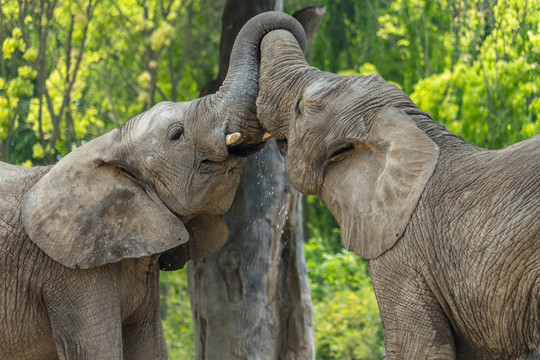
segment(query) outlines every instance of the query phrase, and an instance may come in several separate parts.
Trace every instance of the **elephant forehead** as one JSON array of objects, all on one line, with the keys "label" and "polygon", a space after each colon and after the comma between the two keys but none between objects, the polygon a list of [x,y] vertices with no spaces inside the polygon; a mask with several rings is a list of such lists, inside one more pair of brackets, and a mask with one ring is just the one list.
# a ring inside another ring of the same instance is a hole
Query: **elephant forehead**
[{"label": "elephant forehead", "polygon": [[304,93],[304,99],[308,101],[318,102],[325,105],[343,94],[347,87],[347,79],[333,74],[323,73],[323,76],[310,83],[306,87]]},{"label": "elephant forehead", "polygon": [[188,103],[161,102],[157,104],[149,110],[143,113],[142,115],[134,125],[131,130],[132,139],[142,139],[151,137],[153,135],[161,134],[168,129],[171,124],[183,120]]},{"label": "elephant forehead", "polygon": [[324,95],[330,90],[334,90],[335,86],[329,79],[323,78],[324,79],[319,79],[313,82],[307,86],[305,90],[305,94],[306,98],[319,98]]},{"label": "elephant forehead", "polygon": [[351,82],[351,92],[355,94],[359,102],[364,106],[363,110],[368,110],[373,107],[378,107],[391,106],[395,107],[406,106],[410,106],[411,101],[405,93],[395,85],[386,81],[378,75],[374,74],[373,75],[361,76],[354,76],[355,81]]},{"label": "elephant forehead", "polygon": [[362,104],[374,98],[373,82],[368,79],[364,80],[364,78],[372,78],[372,76],[338,76],[333,74],[317,80],[306,87],[304,94],[305,105],[308,113],[323,112],[328,117],[341,117],[342,115],[349,116],[353,114],[361,114],[362,110]]}]

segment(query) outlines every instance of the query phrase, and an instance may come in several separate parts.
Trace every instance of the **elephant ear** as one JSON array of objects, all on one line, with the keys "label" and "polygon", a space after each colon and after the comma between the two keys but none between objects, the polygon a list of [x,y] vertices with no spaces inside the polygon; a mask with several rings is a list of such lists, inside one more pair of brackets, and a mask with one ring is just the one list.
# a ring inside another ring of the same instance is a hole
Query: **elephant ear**
[{"label": "elephant ear", "polygon": [[395,108],[383,108],[375,115],[366,139],[362,143],[357,144],[338,174],[333,175],[331,185],[325,188],[340,189],[324,195],[325,204],[334,213],[342,231],[342,240],[345,247],[358,255],[368,259],[376,258],[394,246],[398,239],[403,235],[425,187],[435,170],[439,153],[437,145],[423,132],[417,127],[415,122],[404,112]]},{"label": "elephant ear", "polygon": [[201,214],[186,223],[186,227],[191,239],[186,243],[169,250],[160,255],[159,262],[161,270],[169,271],[183,268],[186,262],[190,260],[197,260],[206,256],[218,250],[224,245],[228,238],[228,229],[223,217],[219,215]]},{"label": "elephant ear", "polygon": [[70,268],[90,268],[128,258],[137,258],[162,252],[186,242],[189,236],[182,222],[148,189],[143,188],[144,184],[123,168],[117,154],[126,153],[117,149],[120,138],[120,130],[114,130],[78,148],[62,159],[25,194],[22,205],[22,221],[26,231],[32,241],[51,258]]}]

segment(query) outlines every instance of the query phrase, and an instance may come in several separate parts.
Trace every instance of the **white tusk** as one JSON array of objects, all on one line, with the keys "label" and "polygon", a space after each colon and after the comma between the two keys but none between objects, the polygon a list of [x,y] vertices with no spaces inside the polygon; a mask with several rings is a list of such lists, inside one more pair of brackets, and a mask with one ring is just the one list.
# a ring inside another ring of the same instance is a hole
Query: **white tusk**
[{"label": "white tusk", "polygon": [[267,141],[273,137],[269,132],[265,132],[262,138],[262,142],[266,142]]},{"label": "white tusk", "polygon": [[227,147],[228,146],[232,146],[236,145],[241,142],[242,136],[242,134],[238,132],[237,132],[230,134],[226,135],[226,139],[225,137]]}]

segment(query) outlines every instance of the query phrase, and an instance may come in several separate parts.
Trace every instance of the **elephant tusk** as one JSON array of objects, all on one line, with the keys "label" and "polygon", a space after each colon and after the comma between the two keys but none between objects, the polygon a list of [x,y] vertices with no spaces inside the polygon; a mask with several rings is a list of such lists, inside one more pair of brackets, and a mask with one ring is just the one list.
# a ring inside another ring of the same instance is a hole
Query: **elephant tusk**
[{"label": "elephant tusk", "polygon": [[269,132],[265,132],[262,138],[262,142],[266,142],[267,141],[273,137]]},{"label": "elephant tusk", "polygon": [[238,132],[234,132],[236,133],[228,134],[225,138],[227,147],[228,146],[232,146],[236,145],[240,143],[242,139],[242,134]]}]

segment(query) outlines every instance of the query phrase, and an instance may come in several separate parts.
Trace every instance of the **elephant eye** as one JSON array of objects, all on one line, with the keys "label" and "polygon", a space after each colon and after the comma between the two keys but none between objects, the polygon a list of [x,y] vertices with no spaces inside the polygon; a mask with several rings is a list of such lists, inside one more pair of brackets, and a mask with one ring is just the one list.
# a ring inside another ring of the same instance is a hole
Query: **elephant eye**
[{"label": "elephant eye", "polygon": [[342,144],[337,144],[330,147],[327,157],[327,161],[336,161],[341,159],[346,155],[355,149],[355,147],[353,143],[340,143]]},{"label": "elephant eye", "polygon": [[348,144],[341,147],[331,153],[330,158],[335,158],[341,155],[350,151],[354,150],[354,145],[352,144]]},{"label": "elephant eye", "polygon": [[183,128],[175,128],[171,131],[170,140],[172,141],[176,141],[180,139],[183,134]]}]

